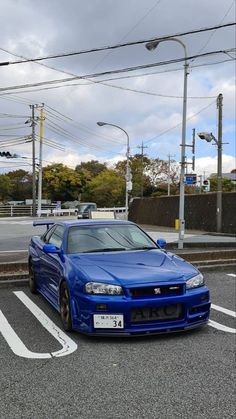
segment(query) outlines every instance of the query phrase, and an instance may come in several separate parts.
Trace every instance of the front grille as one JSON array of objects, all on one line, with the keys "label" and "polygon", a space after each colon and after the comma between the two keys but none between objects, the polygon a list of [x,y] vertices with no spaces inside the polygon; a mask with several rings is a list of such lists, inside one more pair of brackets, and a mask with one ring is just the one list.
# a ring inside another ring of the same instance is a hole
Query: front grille
[{"label": "front grille", "polygon": [[162,285],[158,286],[146,287],[131,288],[130,287],[129,292],[132,298],[146,298],[155,297],[159,298],[163,296],[175,296],[182,295],[183,293],[183,284],[173,284],[171,285]]},{"label": "front grille", "polygon": [[183,315],[183,305],[181,304],[171,304],[166,306],[152,307],[140,307],[132,308],[131,311],[131,322],[149,322],[153,321],[158,322],[168,321],[180,319]]}]

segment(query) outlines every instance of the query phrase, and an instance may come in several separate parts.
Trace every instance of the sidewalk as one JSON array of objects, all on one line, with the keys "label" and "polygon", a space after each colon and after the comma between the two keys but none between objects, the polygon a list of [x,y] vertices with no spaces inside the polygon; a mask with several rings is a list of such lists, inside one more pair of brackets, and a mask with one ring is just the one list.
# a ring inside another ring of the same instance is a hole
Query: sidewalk
[{"label": "sidewalk", "polygon": [[[236,247],[236,236],[227,234],[212,233],[194,230],[185,230],[184,241],[184,247],[197,247],[195,246],[204,247]],[[170,248],[177,248],[178,242],[178,232],[173,228],[160,226],[150,225],[139,225],[144,230],[155,240],[161,238],[165,239]]]}]

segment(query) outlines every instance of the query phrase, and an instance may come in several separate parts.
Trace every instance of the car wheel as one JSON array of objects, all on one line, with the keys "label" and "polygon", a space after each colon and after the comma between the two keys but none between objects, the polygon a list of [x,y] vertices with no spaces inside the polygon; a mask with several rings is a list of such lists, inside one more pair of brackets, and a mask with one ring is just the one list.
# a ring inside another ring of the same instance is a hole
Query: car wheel
[{"label": "car wheel", "polygon": [[61,320],[63,324],[64,330],[69,331],[73,330],[72,329],[71,312],[70,301],[69,290],[67,286],[66,282],[63,282],[61,286],[60,295],[60,312]]},{"label": "car wheel", "polygon": [[31,262],[29,265],[29,286],[31,293],[35,294],[37,291],[37,286],[35,276],[35,275]]}]

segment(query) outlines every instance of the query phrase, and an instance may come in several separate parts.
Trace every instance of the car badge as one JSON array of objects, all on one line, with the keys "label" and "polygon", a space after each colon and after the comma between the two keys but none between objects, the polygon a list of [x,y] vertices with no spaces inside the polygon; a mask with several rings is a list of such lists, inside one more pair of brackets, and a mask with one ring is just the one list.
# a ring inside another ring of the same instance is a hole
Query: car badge
[{"label": "car badge", "polygon": [[157,294],[161,294],[161,289],[159,288],[154,288],[154,292],[157,296]]}]

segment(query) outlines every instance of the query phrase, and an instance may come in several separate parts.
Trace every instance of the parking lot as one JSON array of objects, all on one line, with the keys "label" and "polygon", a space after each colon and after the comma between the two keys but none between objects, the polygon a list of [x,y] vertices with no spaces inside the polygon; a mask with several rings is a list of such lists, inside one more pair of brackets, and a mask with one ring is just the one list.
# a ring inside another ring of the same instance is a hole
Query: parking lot
[{"label": "parking lot", "polygon": [[235,291],[236,279],[234,271],[205,273],[206,282],[210,288],[213,306],[210,324],[202,329],[178,334],[147,336],[139,338],[91,338],[77,333],[63,334],[58,313],[39,295],[31,296],[27,287],[2,289],[0,297],[1,331],[0,338],[1,406],[0,418],[60,418],[65,416],[73,418],[164,418],[228,418],[235,417],[235,396],[234,392],[235,366],[234,360],[235,340]]}]

